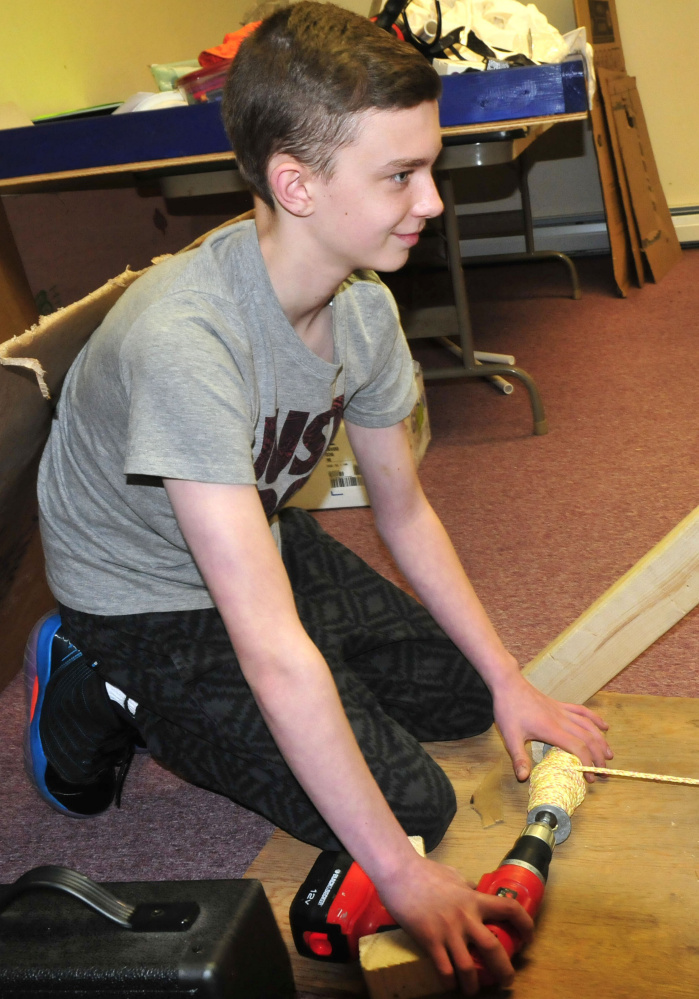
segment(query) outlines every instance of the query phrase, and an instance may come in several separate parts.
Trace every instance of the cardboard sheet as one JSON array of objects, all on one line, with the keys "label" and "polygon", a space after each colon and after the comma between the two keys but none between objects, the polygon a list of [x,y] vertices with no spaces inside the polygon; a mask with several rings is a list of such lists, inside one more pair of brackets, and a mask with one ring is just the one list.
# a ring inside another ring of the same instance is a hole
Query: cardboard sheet
[{"label": "cardboard sheet", "polygon": [[[369,506],[370,500],[343,422],[339,426],[337,434],[303,488],[293,496],[288,505],[308,510],[321,510]],[[420,464],[431,438],[431,433],[423,375],[419,363],[412,361],[418,390],[418,398],[409,416],[404,421],[416,468]]]},{"label": "cardboard sheet", "polygon": [[578,26],[586,28],[587,38],[594,48],[594,59],[595,69],[601,67],[625,73],[626,69],[619,28],[616,6],[614,0],[574,0],[575,13]]},{"label": "cardboard sheet", "polygon": [[[594,51],[594,65],[598,80],[598,88],[591,111],[591,120],[612,259],[614,277],[618,292],[622,297],[626,296],[632,284],[643,284],[643,269],[636,265],[633,236],[628,227],[622,190],[618,182],[613,152],[613,141],[605,118],[600,90],[600,70],[606,69],[617,72],[625,72],[624,58],[619,31],[615,5],[613,0],[574,0],[576,22],[579,27],[585,27],[588,41],[592,44]],[[638,251],[638,265],[642,263]]]},{"label": "cardboard sheet", "polygon": [[[619,220],[631,259],[626,261],[624,270],[628,277],[634,273],[637,285],[641,288],[645,281],[644,267],[640,242],[634,220],[632,202],[625,170],[618,167],[623,163],[617,128],[605,124],[605,131],[608,137],[607,157],[610,164],[606,168],[614,181],[620,202]],[[611,84],[619,77],[626,79],[625,74],[619,74],[600,67],[597,72],[599,91],[604,109],[604,115],[607,123],[613,122],[613,118]],[[601,120],[603,116],[601,107],[598,112]],[[631,261],[634,268],[631,272]]]},{"label": "cardboard sheet", "polygon": [[634,78],[627,75],[614,0],[574,0],[577,25],[585,27],[594,50],[594,64],[598,80],[598,88],[591,113],[597,158],[610,242],[615,281],[620,294],[625,296],[632,284],[643,285],[647,273],[655,281],[659,281],[678,260],[681,252],[655,163],[653,152]]},{"label": "cardboard sheet", "polygon": [[659,281],[681,257],[681,249],[664,194],[658,173],[635,79],[631,77],[615,76],[609,82],[610,108],[619,145],[623,170],[629,190],[631,206],[639,242],[654,281]]}]

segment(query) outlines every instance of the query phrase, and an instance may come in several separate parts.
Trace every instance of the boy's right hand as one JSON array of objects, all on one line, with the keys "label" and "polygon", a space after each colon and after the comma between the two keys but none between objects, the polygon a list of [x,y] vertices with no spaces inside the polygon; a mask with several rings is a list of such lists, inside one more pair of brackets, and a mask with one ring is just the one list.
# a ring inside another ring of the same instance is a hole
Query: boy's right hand
[{"label": "boy's right hand", "polygon": [[476,995],[479,987],[477,972],[469,946],[477,948],[485,965],[498,983],[506,987],[512,983],[514,970],[504,948],[484,923],[498,920],[512,924],[525,942],[531,940],[534,921],[516,900],[480,893],[456,870],[415,854],[415,861],[405,868],[385,886],[378,887],[382,903],[409,935],[428,952],[448,989],[459,988],[466,995]]}]

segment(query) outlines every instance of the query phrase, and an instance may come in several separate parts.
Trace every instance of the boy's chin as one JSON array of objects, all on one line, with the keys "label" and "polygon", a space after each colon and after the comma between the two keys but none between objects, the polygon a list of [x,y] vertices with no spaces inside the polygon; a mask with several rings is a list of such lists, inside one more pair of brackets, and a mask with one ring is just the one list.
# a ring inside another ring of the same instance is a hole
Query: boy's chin
[{"label": "boy's chin", "polygon": [[409,258],[409,251],[406,250],[403,259],[395,262],[391,265],[384,266],[376,269],[388,273],[395,272],[402,268],[407,262]]},{"label": "boy's chin", "polygon": [[370,268],[366,268],[386,273],[396,272],[408,262],[410,250],[406,247],[405,249],[385,256],[385,258]]}]

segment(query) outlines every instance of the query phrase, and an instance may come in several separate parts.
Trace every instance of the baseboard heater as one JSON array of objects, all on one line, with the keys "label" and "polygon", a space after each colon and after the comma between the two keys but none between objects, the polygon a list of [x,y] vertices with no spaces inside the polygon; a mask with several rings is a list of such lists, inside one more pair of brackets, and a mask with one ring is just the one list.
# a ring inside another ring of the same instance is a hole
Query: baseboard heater
[{"label": "baseboard heater", "polygon": [[[540,250],[552,250],[569,254],[597,254],[610,252],[606,223],[603,217],[581,217],[570,216],[553,219],[534,219],[535,249]],[[523,252],[525,248],[523,234],[461,239],[460,245],[463,256],[484,256],[507,253]],[[699,207],[688,209],[671,210],[671,215],[680,243],[686,247],[699,243]]]}]

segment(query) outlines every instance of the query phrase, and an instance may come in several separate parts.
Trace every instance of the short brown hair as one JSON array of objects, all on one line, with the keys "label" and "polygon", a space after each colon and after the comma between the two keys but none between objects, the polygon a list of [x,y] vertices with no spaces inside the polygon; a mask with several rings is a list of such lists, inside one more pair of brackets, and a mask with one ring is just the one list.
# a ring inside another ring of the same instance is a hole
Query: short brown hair
[{"label": "short brown hair", "polygon": [[277,152],[289,153],[320,175],[331,176],[336,149],[355,140],[359,115],[370,110],[407,109],[441,96],[441,79],[426,59],[415,49],[367,19],[335,5],[302,0],[271,15],[244,41],[233,63],[223,96],[223,120],[243,177],[269,207],[275,208],[266,173],[269,160]]}]

